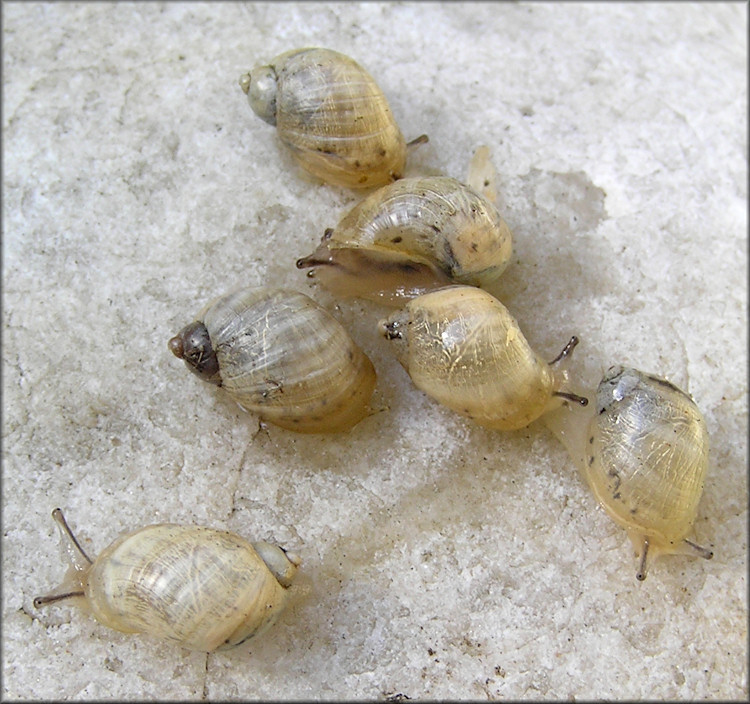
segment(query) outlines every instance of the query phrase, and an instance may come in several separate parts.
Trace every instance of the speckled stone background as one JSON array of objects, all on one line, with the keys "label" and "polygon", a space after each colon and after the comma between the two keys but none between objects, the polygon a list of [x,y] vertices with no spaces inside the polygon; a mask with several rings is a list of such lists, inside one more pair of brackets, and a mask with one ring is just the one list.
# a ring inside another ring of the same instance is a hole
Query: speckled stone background
[{"label": "speckled stone background", "polygon": [[[352,698],[583,699],[747,699],[747,4],[487,3],[9,3],[3,3],[3,699],[333,699]],[[503,215],[515,233],[515,257],[496,289],[534,347],[550,360],[574,332],[582,339],[569,368],[589,390],[612,363],[625,363],[669,378],[692,394],[705,414],[712,442],[711,465],[693,536],[716,551],[713,561],[665,557],[640,584],[628,537],[598,507],[564,448],[543,422],[506,434],[475,427],[415,390],[375,328],[386,309],[361,301],[336,302],[293,265],[362,196],[315,182],[300,173],[270,127],[253,115],[236,81],[242,72],[284,50],[325,45],[358,59],[380,83],[408,140],[426,132],[431,141],[413,154],[408,173],[443,173],[463,179],[476,146],[491,147]],[[36,611],[31,599],[55,586],[65,574],[50,510],[60,505],[88,548],[96,554],[122,531],[160,521],[204,524],[282,543],[305,560],[287,610],[273,629],[239,650],[207,656],[147,637],[116,633],[63,603]],[[379,375],[374,414],[343,436],[304,436],[266,426],[193,376],[167,350],[166,341],[210,299],[234,287],[270,283],[304,291],[335,313],[372,359]]]}]

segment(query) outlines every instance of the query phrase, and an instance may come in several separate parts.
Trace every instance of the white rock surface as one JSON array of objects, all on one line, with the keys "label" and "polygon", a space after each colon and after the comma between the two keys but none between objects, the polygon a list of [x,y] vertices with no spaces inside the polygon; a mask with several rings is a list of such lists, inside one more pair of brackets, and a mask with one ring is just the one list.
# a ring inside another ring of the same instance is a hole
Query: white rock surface
[{"label": "white rock surface", "polygon": [[[8,699],[384,699],[747,698],[747,6],[743,4],[367,3],[3,3],[3,698]],[[236,81],[244,70],[287,49],[313,45],[335,48],[359,60],[382,86],[407,139],[427,132],[431,141],[415,152],[408,172],[463,176],[474,148],[491,146],[502,210],[515,235],[515,258],[495,291],[512,311],[533,346],[550,360],[573,332],[582,339],[570,369],[591,386],[610,364],[623,363],[665,376],[690,392],[704,412],[712,440],[711,465],[695,528],[695,540],[715,548],[713,561],[664,557],[641,584],[627,536],[599,509],[565,450],[541,421],[522,431],[501,434],[476,427],[416,391],[374,328],[386,310],[358,300],[337,303],[293,266],[360,196],[303,177],[269,126],[253,115]],[[204,524],[278,542],[302,555],[304,563],[288,609],[272,630],[240,650],[206,656],[146,637],[114,633],[68,605],[35,610],[31,599],[58,584],[64,573],[50,510],[60,505],[94,553],[123,531],[160,520]],[[376,413],[342,436],[301,436],[259,422],[186,371],[165,342],[211,298],[237,286],[270,283],[303,290],[332,310],[371,357],[379,375]]]}]

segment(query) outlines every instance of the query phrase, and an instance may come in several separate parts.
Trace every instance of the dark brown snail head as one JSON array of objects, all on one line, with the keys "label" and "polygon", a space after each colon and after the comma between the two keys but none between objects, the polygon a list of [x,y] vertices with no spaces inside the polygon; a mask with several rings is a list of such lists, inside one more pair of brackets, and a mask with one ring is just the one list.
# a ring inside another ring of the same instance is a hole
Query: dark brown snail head
[{"label": "dark brown snail head", "polygon": [[221,380],[218,361],[212,346],[209,334],[204,324],[198,320],[184,327],[176,336],[169,339],[168,346],[171,352],[177,357],[184,360],[188,368],[206,382],[221,386]]}]

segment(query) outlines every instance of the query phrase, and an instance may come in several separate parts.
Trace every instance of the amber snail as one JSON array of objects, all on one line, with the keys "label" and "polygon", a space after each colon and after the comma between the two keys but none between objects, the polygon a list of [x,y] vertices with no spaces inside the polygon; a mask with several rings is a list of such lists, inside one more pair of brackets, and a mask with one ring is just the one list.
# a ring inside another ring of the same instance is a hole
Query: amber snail
[{"label": "amber snail", "polygon": [[512,234],[494,205],[478,192],[453,178],[434,176],[403,179],[373,192],[343,217],[335,228],[326,230],[319,246],[312,254],[297,261],[297,268],[310,268],[322,285],[338,296],[358,296],[396,306],[427,291],[456,283],[484,287],[492,284],[506,268],[512,253]]},{"label": "amber snail", "polygon": [[257,414],[264,420],[284,428],[305,433],[339,432],[350,428],[371,412],[368,405],[375,385],[375,372],[371,362],[336,319],[309,297],[296,291],[265,287],[251,287],[228,293],[207,304],[195,320],[169,340],[168,347],[178,357],[183,359],[190,370],[207,382],[220,386],[244,409]]},{"label": "amber snail", "polygon": [[121,536],[92,561],[83,550],[68,525],[61,510],[57,508],[51,513],[59,528],[72,565],[65,580],[53,593],[33,599],[35,607],[69,599],[89,610],[101,624],[125,633],[142,633],[169,640],[189,649],[207,652],[232,648],[265,631],[275,622],[285,605],[288,590],[300,561],[299,557],[267,542],[250,543],[238,535],[205,527],[168,524],[150,525]]},{"label": "amber snail", "polygon": [[710,559],[714,553],[687,539],[696,516],[708,464],[709,439],[704,419],[692,398],[670,382],[660,377],[615,365],[602,378],[596,393],[596,411],[589,425],[584,464],[584,474],[598,501],[614,521],[626,529],[639,557],[637,579],[646,579],[649,564],[660,554],[688,554]]},{"label": "amber snail", "polygon": [[417,387],[447,407],[485,427],[503,430],[521,429],[566,399],[585,406],[588,399],[562,389],[567,381],[567,372],[556,367],[574,348],[579,339],[573,337],[554,361],[547,363],[529,345],[515,320],[502,303],[483,290],[469,286],[449,286],[412,299],[402,310],[379,322],[380,333],[388,339],[396,341],[398,358]]},{"label": "amber snail", "polygon": [[[350,188],[367,188],[385,184],[402,177],[405,166],[407,145],[382,91],[368,72],[346,55],[325,48],[304,48],[286,52],[276,57],[266,65],[257,66],[240,78],[240,86],[247,95],[252,110],[265,121],[276,126],[278,136],[303,168],[327,183]],[[418,144],[428,140],[423,134],[410,144]]]}]

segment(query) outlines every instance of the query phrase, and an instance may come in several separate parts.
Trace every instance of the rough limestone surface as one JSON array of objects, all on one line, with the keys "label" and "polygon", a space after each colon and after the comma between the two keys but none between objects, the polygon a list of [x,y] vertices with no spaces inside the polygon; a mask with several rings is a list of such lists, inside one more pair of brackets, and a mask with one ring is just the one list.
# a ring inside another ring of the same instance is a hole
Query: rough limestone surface
[{"label": "rough limestone surface", "polygon": [[[669,699],[747,699],[747,5],[717,3],[8,3],[3,4],[2,650],[4,699]],[[533,347],[551,360],[573,333],[581,338],[569,370],[589,393],[608,366],[621,362],[666,377],[692,394],[705,416],[711,439],[710,466],[692,537],[716,551],[712,562],[677,556],[661,558],[641,584],[628,536],[601,511],[562,444],[542,421],[508,433],[480,429],[417,391],[376,328],[389,309],[360,300],[336,300],[294,266],[363,194],[324,185],[301,173],[271,127],[253,114],[237,82],[242,72],[290,48],[326,46],[355,57],[379,82],[408,141],[425,132],[431,141],[412,152],[407,174],[443,174],[463,179],[475,148],[488,145],[497,171],[498,203],[515,236],[514,258],[493,292],[506,303]],[[31,600],[58,585],[65,572],[50,511],[61,506],[87,549],[96,554],[124,530],[165,521],[208,525],[283,544],[304,559],[286,611],[272,630],[234,651],[205,655],[147,636],[113,632],[64,602],[36,611]],[[371,358],[379,376],[371,415],[346,434],[305,436],[264,424],[186,370],[166,342],[212,298],[239,286],[271,283],[305,292],[334,313]]]}]

